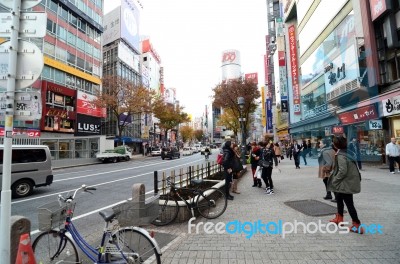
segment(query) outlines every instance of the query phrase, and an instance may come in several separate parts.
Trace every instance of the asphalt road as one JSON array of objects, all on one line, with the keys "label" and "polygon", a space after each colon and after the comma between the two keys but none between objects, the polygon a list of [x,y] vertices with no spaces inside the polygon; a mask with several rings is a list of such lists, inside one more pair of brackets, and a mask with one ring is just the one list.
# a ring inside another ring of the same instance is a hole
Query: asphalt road
[{"label": "asphalt road", "polygon": [[[59,194],[65,195],[84,184],[98,188],[93,194],[85,193],[79,193],[76,197],[76,207],[74,213],[74,223],[83,237],[90,243],[98,240],[103,228],[104,223],[103,219],[99,216],[98,212],[103,210],[112,212],[110,207],[133,196],[131,186],[136,183],[144,183],[146,188],[146,192],[152,192],[154,187],[153,179],[154,171],[158,171],[160,176],[165,171],[168,176],[173,169],[178,173],[180,168],[185,170],[189,166],[205,164],[204,156],[197,153],[190,156],[185,156],[178,159],[170,160],[163,160],[159,157],[147,157],[140,160],[132,160],[127,162],[100,164],[62,169],[54,170],[54,181],[52,185],[48,187],[43,187],[36,189],[32,195],[26,198],[12,200],[12,215],[21,215],[27,218],[31,221],[31,234],[34,239],[39,232],[38,227],[38,223],[37,208],[52,201],[56,201]],[[216,159],[216,150],[209,160],[211,161]]]}]

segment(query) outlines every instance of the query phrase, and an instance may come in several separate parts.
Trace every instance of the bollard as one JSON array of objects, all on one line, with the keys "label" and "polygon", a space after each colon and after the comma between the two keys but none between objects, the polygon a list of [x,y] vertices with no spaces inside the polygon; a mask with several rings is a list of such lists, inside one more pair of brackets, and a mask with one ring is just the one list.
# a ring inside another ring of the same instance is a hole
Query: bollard
[{"label": "bollard", "polygon": [[158,171],[154,171],[154,193],[157,194],[159,190],[158,187]]},{"label": "bollard", "polygon": [[141,183],[134,183],[132,187],[132,202],[138,203],[140,204],[144,204],[145,200],[145,185]]},{"label": "bollard", "polygon": [[10,246],[10,263],[15,263],[17,255],[21,235],[26,233],[30,233],[31,225],[30,221],[26,218],[22,216],[14,215],[16,216],[11,216],[10,222],[11,224],[11,228],[10,233],[11,231],[10,239],[11,237]]}]

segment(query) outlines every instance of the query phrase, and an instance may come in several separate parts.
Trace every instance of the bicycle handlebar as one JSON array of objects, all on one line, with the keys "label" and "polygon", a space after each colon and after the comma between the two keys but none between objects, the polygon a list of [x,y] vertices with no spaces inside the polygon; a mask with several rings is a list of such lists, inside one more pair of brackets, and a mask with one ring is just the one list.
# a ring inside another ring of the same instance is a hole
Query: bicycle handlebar
[{"label": "bicycle handlebar", "polygon": [[68,202],[74,200],[74,199],[76,195],[79,190],[83,190],[84,192],[88,192],[92,190],[98,190],[94,187],[86,186],[84,183],[83,185],[74,191],[73,195],[66,198],[64,197],[60,194],[58,195],[58,199],[59,201]]}]

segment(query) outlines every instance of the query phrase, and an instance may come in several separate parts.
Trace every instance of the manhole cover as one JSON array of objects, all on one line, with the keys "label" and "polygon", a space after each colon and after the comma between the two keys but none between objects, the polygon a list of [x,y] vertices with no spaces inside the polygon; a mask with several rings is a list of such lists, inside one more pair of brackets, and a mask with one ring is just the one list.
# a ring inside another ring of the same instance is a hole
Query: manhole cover
[{"label": "manhole cover", "polygon": [[332,206],[322,202],[315,200],[300,200],[296,201],[290,201],[284,202],[284,204],[306,215],[311,216],[320,216],[331,215],[337,213],[337,208],[336,206]]}]

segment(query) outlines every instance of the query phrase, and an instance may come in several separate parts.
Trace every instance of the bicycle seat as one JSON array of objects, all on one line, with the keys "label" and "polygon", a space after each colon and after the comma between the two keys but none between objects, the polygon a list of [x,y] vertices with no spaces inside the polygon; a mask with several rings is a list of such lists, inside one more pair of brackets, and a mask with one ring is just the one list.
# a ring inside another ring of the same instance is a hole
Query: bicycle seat
[{"label": "bicycle seat", "polygon": [[100,212],[99,211],[100,217],[101,215],[104,220],[104,221],[109,222],[113,219],[114,219],[116,215],[114,214],[116,213],[112,213],[109,215],[107,215],[107,212],[101,211]]},{"label": "bicycle seat", "polygon": [[204,182],[203,179],[193,179],[195,180],[191,180],[191,184],[195,185],[199,185],[203,183]]}]

